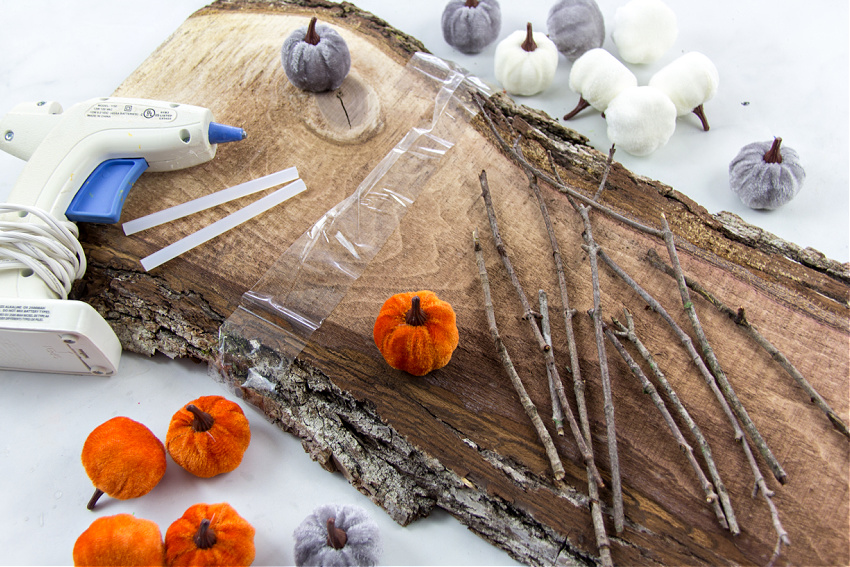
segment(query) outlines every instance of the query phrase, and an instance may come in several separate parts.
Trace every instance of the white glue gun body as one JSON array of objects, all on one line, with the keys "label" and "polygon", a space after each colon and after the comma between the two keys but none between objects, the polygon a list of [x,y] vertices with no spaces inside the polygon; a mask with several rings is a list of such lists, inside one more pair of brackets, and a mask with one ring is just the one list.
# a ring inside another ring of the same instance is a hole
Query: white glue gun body
[{"label": "white glue gun body", "polygon": [[[170,171],[198,165],[215,157],[217,143],[244,139],[244,130],[214,123],[210,109],[145,99],[99,98],[80,103],[65,111],[55,102],[24,103],[15,107],[0,122],[0,149],[28,161],[5,204],[0,204],[0,289],[0,368],[79,374],[111,374],[116,371],[121,351],[120,343],[106,321],[88,304],[66,299],[72,281],[83,276],[86,260],[77,240],[76,222],[117,223],[126,195],[143,171]],[[46,231],[50,236],[34,236]]]}]

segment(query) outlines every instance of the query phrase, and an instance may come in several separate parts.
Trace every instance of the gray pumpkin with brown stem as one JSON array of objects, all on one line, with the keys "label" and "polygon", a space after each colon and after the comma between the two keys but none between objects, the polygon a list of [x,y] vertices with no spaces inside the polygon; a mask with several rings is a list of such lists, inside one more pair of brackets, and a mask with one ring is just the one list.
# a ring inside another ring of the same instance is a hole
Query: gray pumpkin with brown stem
[{"label": "gray pumpkin with brown stem", "polygon": [[450,0],[444,9],[441,20],[442,31],[445,41],[453,47],[466,54],[477,54],[497,39],[501,26],[501,10],[498,0]]},{"label": "gray pumpkin with brown stem", "polygon": [[340,34],[329,26],[317,23],[317,18],[313,16],[308,26],[297,29],[284,41],[281,51],[282,64],[285,72],[291,83],[300,89],[313,92],[323,92],[338,89],[350,71],[351,59],[347,44]]},{"label": "gray pumpkin with brown stem", "polygon": [[356,506],[327,504],[317,507],[295,530],[294,560],[297,566],[351,567],[356,566],[372,566],[377,564],[382,552],[382,544],[378,526],[365,510]]},{"label": "gray pumpkin with brown stem", "polygon": [[796,151],[788,147],[781,147],[782,138],[776,138],[772,141],[750,143],[743,147],[729,165],[730,187],[748,207],[755,209],[776,209],[793,199],[802,187],[806,175]]}]

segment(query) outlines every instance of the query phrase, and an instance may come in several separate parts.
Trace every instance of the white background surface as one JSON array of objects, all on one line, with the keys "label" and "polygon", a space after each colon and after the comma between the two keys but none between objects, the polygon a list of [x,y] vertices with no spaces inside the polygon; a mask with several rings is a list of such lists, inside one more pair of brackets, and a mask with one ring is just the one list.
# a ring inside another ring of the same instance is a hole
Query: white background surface
[{"label": "white background surface", "polygon": [[[385,543],[384,564],[510,564],[510,557],[470,533],[452,518],[440,512],[403,529],[337,475],[326,473],[303,452],[298,441],[266,423],[260,413],[245,406],[255,436],[240,468],[216,479],[197,480],[170,461],[164,480],[148,496],[123,502],[104,497],[95,514],[84,509],[92,489],[78,458],[83,441],[92,428],[116,415],[125,415],[145,424],[163,440],[172,413],[192,399],[209,394],[232,395],[208,377],[205,367],[188,362],[124,354],[119,375],[106,379],[2,371],[3,394],[0,398],[0,477],[5,480],[0,499],[0,562],[10,564],[70,564],[73,541],[97,516],[125,512],[156,521],[163,531],[193,503],[228,501],[257,528],[257,565],[292,563],[292,530],[317,505],[329,502],[363,505],[381,525]],[[848,4],[831,0],[810,0],[802,10],[799,2],[719,0],[710,3],[667,0],[679,19],[679,39],[668,54],[654,65],[632,68],[642,85],[659,68],[685,51],[702,51],[716,63],[721,77],[718,95],[705,106],[712,130],[703,133],[695,117],[682,117],[669,144],[651,155],[640,159],[620,152],[615,157],[633,171],[665,182],[715,213],[725,209],[790,241],[817,249],[834,259],[848,262],[848,217]],[[0,115],[23,101],[56,100],[66,107],[92,97],[108,95],[193,12],[207,3],[203,0],[74,0],[0,0]],[[795,200],[775,212],[748,210],[728,188],[728,164],[742,145],[778,136],[799,152],[807,172],[807,183]],[[495,44],[476,56],[464,56],[444,43],[438,23],[444,3],[431,0],[358,0],[354,3],[419,39],[436,55],[453,60],[495,85],[492,60]],[[520,101],[558,118],[573,108],[579,96],[568,90],[569,62],[562,57],[554,85],[542,95]],[[544,31],[550,0],[504,1],[501,38],[531,22],[537,31]],[[597,150],[608,151],[604,120],[590,108],[568,124],[589,137]],[[0,152],[0,201],[8,194],[24,163]],[[610,30],[614,10],[626,0],[598,0]],[[604,47],[617,54],[609,35]]]}]

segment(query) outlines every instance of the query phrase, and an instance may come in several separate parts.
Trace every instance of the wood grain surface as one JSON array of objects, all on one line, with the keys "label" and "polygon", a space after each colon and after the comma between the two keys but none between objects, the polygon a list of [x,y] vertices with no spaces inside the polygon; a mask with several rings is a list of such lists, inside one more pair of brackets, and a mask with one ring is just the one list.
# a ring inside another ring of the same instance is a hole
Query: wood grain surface
[{"label": "wood grain surface", "polygon": [[[251,202],[249,198],[126,238],[117,226],[81,225],[90,270],[74,294],[95,306],[112,323],[126,350],[205,360],[272,420],[302,438],[305,449],[326,469],[340,472],[403,525],[439,506],[519,560],[531,564],[594,564],[599,556],[590,519],[586,473],[571,437],[554,434],[544,365],[490,235],[478,175],[486,170],[507,251],[529,296],[546,289],[554,315],[561,307],[549,240],[525,173],[502,149],[481,116],[464,131],[389,240],[316,333],[294,366],[282,369],[277,336],[234,312],[243,293],[261,279],[284,251],[325,212],[349,195],[426,109],[428,100],[398,92],[398,81],[411,54],[426,48],[352,5],[320,2],[218,2],[190,17],[115,93],[211,107],[217,121],[244,126],[249,139],[220,147],[215,160],[187,171],[142,176],[126,200],[122,222],[294,165],[309,189],[291,201],[146,274],[138,259]],[[764,500],[753,496],[754,480],[728,420],[672,333],[635,293],[603,267],[601,307],[607,321],[628,307],[642,337],[710,443],[742,529],[736,537],[720,527],[681,451],[629,368],[608,348],[627,523],[623,533],[614,535],[610,516],[611,491],[601,490],[614,564],[767,564],[777,538]],[[674,189],[635,175],[615,163],[600,202],[654,227],[664,212],[679,239],[682,268],[730,306],[745,308],[748,317],[801,371],[844,421],[848,421],[848,269],[811,250],[802,250],[727,215],[713,216]],[[777,364],[725,316],[697,297],[695,306],[731,383],[789,476],[786,485],[766,479],[790,542],[777,564],[836,565],[849,563],[848,443]],[[429,288],[455,307],[461,339],[450,365],[419,379],[388,368],[372,341],[372,325],[382,302],[393,293]],[[597,463],[610,486],[601,390],[592,323],[586,313],[593,305],[581,220],[558,189],[541,184],[564,260]],[[525,156],[546,171],[550,151],[565,182],[588,196],[597,191],[606,157],[588,146],[584,138],[545,116],[496,94],[487,107],[508,140],[519,131]],[[283,38],[315,14],[341,31],[352,52],[352,73],[339,91],[350,117],[344,118],[337,94],[309,95],[289,85],[278,59]],[[592,214],[593,231],[600,246],[689,330],[674,281],[645,260],[650,248],[666,259],[664,244],[600,213]],[[472,229],[479,229],[500,330],[524,384],[553,435],[567,473],[562,483],[554,480],[543,448],[498,359],[488,328],[471,240]],[[555,357],[571,394],[563,317],[552,316]],[[219,327],[226,319],[243,336],[257,337],[220,351]]]}]

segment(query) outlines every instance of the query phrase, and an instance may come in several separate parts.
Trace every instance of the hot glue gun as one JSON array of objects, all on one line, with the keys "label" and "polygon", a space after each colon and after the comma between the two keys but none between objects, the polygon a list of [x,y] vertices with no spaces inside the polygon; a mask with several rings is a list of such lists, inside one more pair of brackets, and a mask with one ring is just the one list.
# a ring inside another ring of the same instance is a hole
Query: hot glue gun
[{"label": "hot glue gun", "polygon": [[79,243],[76,222],[116,223],[130,188],[144,170],[162,172],[194,166],[212,159],[219,143],[244,139],[244,130],[212,122],[212,111],[201,107],[151,100],[123,98],[99,98],[76,104],[64,112],[57,102],[24,103],[13,108],[0,122],[0,149],[28,161],[5,203],[0,204],[0,368],[72,374],[112,375],[117,369],[121,352],[120,342],[107,322],[89,304],[67,299],[73,281],[82,277],[86,268],[85,255]]}]

